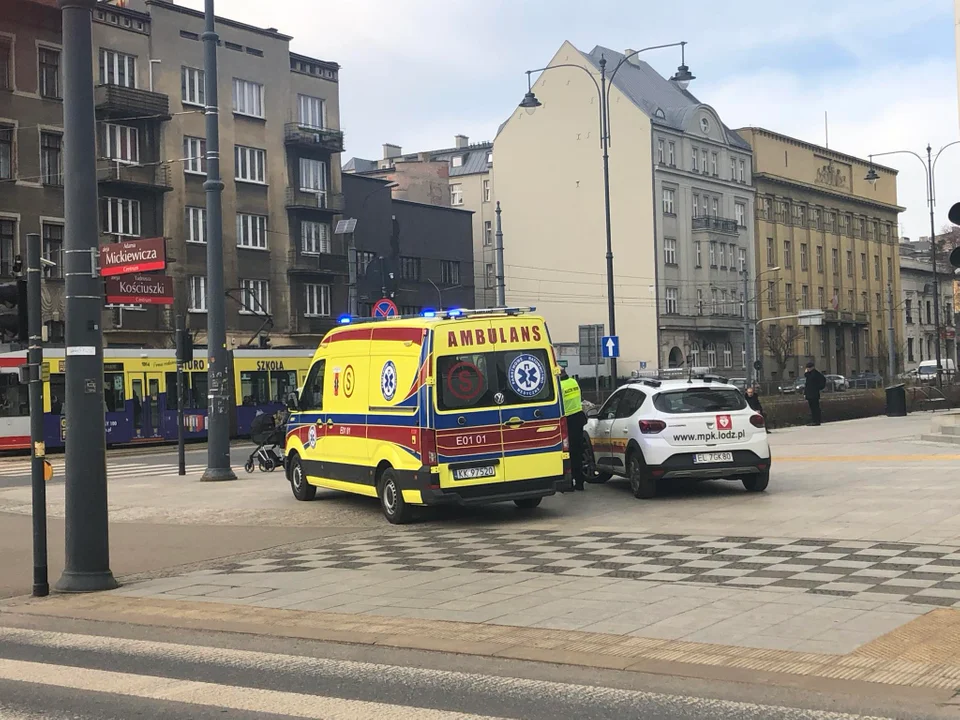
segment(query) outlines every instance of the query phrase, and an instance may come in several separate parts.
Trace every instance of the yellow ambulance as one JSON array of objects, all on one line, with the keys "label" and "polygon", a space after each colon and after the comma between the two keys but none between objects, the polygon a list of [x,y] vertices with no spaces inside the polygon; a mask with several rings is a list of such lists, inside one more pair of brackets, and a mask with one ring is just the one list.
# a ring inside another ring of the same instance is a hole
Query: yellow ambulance
[{"label": "yellow ambulance", "polygon": [[568,490],[571,484],[568,436],[558,385],[559,369],[543,318],[533,314],[534,308],[501,308],[492,310],[428,312],[423,316],[357,320],[346,318],[322,340],[288,421],[285,447],[287,476],[297,500],[312,500],[318,487],[379,498],[385,517],[392,523],[409,522],[418,506],[449,504],[467,505],[514,501],[519,508],[535,508],[543,497]]}]

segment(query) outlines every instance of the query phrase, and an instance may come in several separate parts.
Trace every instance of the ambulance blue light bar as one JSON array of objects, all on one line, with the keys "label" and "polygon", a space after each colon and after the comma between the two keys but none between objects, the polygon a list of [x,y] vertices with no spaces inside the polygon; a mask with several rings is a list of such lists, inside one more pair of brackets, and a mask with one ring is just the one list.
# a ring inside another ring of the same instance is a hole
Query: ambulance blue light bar
[{"label": "ambulance blue light bar", "polygon": [[387,322],[416,317],[421,317],[425,319],[444,319],[463,318],[488,315],[507,315],[512,316],[537,311],[535,307],[508,307],[473,309],[466,309],[458,308],[445,311],[436,311],[428,308],[417,315],[401,315],[380,318],[368,317],[359,317],[347,315],[340,316],[337,321],[339,325],[358,324],[363,324],[371,322]]},{"label": "ambulance blue light bar", "polygon": [[338,323],[341,325],[346,325],[351,323],[353,319],[350,315],[343,315],[338,318]]}]

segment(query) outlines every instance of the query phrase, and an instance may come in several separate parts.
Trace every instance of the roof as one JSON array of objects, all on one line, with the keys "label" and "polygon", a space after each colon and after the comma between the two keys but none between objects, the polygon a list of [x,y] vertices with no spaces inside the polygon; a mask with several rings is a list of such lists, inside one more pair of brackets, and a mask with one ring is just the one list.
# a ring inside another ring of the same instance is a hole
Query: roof
[{"label": "roof", "polygon": [[322,60],[320,59],[294,52],[290,52],[291,59],[322,65],[328,68],[338,70],[342,67],[339,64],[333,61]]},{"label": "roof", "polygon": [[834,149],[814,144],[807,141],[764,128],[753,126],[738,128],[737,133],[744,132],[753,132],[776,139],[799,145],[819,153],[833,156],[838,159],[852,163],[858,163],[864,165],[872,165],[876,168],[897,175],[899,171],[895,169],[870,160],[866,160],[834,150]]},{"label": "roof", "polygon": [[354,157],[347,161],[342,167],[342,172],[355,173],[364,173],[373,171],[377,169],[377,162],[375,161]]},{"label": "roof", "polygon": [[[422,156],[426,156],[429,162],[438,162],[447,161],[449,168],[449,177],[455,177],[488,172],[492,164],[488,160],[489,155],[493,150],[493,143],[488,141],[472,144],[464,148],[451,148],[415,153],[406,153],[390,159],[394,162],[418,162]],[[380,171],[377,161],[354,157],[349,160],[342,168],[343,172],[362,173],[368,173]],[[463,156],[463,163],[455,168],[452,163],[453,157]]]},{"label": "roof", "polygon": [[[215,17],[216,23],[254,33],[281,40],[290,41],[293,37],[278,32],[275,28],[261,28],[216,15]],[[147,7],[156,6],[168,10],[192,16],[198,18],[202,18],[205,16],[203,11],[196,10],[175,4],[169,0],[146,0]]]},{"label": "roof", "polygon": [[[613,79],[613,84],[650,118],[654,124],[670,128],[679,132],[684,132],[688,116],[701,107],[708,107],[687,90],[683,90],[675,83],[663,77],[647,63],[633,57],[629,62],[624,62]],[[598,45],[585,57],[598,69],[601,56],[606,59],[609,73],[624,58],[624,54]],[[752,151],[751,146],[722,122],[728,144],[748,152]]]}]

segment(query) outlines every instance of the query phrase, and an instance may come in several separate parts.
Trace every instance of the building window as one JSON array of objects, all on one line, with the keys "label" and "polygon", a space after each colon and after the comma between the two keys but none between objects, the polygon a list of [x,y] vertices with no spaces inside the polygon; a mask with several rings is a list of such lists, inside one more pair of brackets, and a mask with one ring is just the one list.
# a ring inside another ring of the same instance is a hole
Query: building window
[{"label": "building window", "polygon": [[57,265],[53,266],[44,265],[42,275],[46,278],[62,278],[64,261],[63,255],[64,231],[64,225],[43,223],[42,228],[42,257]]},{"label": "building window", "polygon": [[723,351],[723,364],[724,368],[733,368],[732,353],[732,347],[730,343],[725,343]]},{"label": "building window", "polygon": [[139,162],[138,129],[134,127],[106,123],[104,127],[103,136],[103,149],[105,157],[126,164],[135,164]]},{"label": "building window", "polygon": [[862,312],[866,313],[869,312],[869,306],[868,295],[865,291],[861,293],[861,298]]},{"label": "building window", "polygon": [[700,216],[700,198],[699,194],[695,193],[692,196],[693,217],[695,218]]},{"label": "building window", "polygon": [[463,205],[463,198],[462,183],[454,183],[450,185],[450,200],[452,206],[459,206]]},{"label": "building window", "polygon": [[824,271],[824,260],[823,247],[819,245],[816,248],[817,272],[822,274]]},{"label": "building window", "polygon": [[711,173],[714,177],[718,176],[718,153],[713,152],[711,156]]},{"label": "building window", "polygon": [[839,250],[836,248],[832,248],[831,251],[832,262],[833,276],[840,276]]},{"label": "building window", "polygon": [[793,312],[795,308],[794,308],[793,285],[788,282],[785,286],[785,298],[786,308],[787,312]]},{"label": "building window", "polygon": [[801,287],[801,309],[809,309],[809,288],[806,284]]},{"label": "building window", "polygon": [[713,287],[711,290],[711,314],[715,315],[719,314],[720,310],[719,299],[719,291]]},{"label": "building window", "polygon": [[53,133],[41,132],[40,139],[40,147],[41,182],[46,185],[62,185],[62,135]]},{"label": "building window", "polygon": [[719,248],[719,265],[721,269],[726,269],[727,265],[727,255],[726,250],[727,246],[726,243],[720,243]]},{"label": "building window", "polygon": [[451,157],[451,166],[454,168],[462,167],[463,163],[463,156],[459,155]]},{"label": "building window", "polygon": [[746,227],[745,221],[746,213],[746,204],[738,202],[735,205],[735,217],[738,227],[742,228]]},{"label": "building window", "polygon": [[361,251],[357,250],[356,255],[357,273],[358,277],[364,277],[367,268],[377,255],[371,251]]},{"label": "building window", "polygon": [[742,158],[739,162],[739,173],[738,178],[739,182],[744,183],[746,182],[745,162]]},{"label": "building window", "polygon": [[695,245],[696,267],[702,267],[702,250],[701,241],[696,241]]},{"label": "building window", "polygon": [[249,313],[261,315],[269,314],[270,310],[269,282],[265,280],[257,280],[243,279],[241,283],[242,313]]},{"label": "building window", "polygon": [[768,310],[776,310],[777,306],[776,285],[776,281],[767,281],[768,305]]},{"label": "building window", "polygon": [[326,163],[322,161],[310,158],[305,158],[301,157],[299,160],[299,187],[302,191],[320,194],[325,193],[326,189]]},{"label": "building window", "polygon": [[800,267],[801,271],[808,271],[808,245],[805,243],[800,243]]},{"label": "building window", "polygon": [[298,121],[300,126],[305,128],[322,129],[326,127],[325,104],[323,99],[302,94],[298,94]]},{"label": "building window", "polygon": [[492,151],[488,151],[486,161],[488,165],[492,165],[493,163],[493,155]]},{"label": "building window", "polygon": [[662,166],[665,162],[665,143],[663,139],[657,139],[657,149],[658,163]]},{"label": "building window", "polygon": [[207,284],[205,275],[198,275],[190,277],[189,312],[207,312]]},{"label": "building window", "polygon": [[709,244],[709,259],[711,267],[717,267],[717,243],[712,240]]},{"label": "building window", "polygon": [[421,263],[420,258],[405,256],[400,256],[400,271],[401,279],[407,280],[418,281],[421,276]]},{"label": "building window", "polygon": [[708,150],[704,148],[701,152],[701,170],[703,174],[708,174]]},{"label": "building window", "polygon": [[675,142],[668,142],[668,164],[672,167],[676,167],[675,148]]},{"label": "building window", "polygon": [[696,367],[700,365],[700,356],[701,352],[699,344],[696,342],[694,342],[691,347],[691,351],[690,351],[692,366]]},{"label": "building window", "polygon": [[880,293],[875,293],[875,307],[878,312],[883,310],[882,309],[882,304],[881,297]]},{"label": "building window", "polygon": [[888,257],[886,258],[887,274],[888,282],[892,282],[893,278],[893,271],[892,258]]},{"label": "building window", "polygon": [[206,207],[188,206],[185,209],[186,241],[191,243],[206,244]]},{"label": "building window", "polygon": [[328,317],[331,313],[331,286],[323,284],[305,284],[306,303],[305,316],[310,317]]},{"label": "building window", "polygon": [[39,89],[42,97],[56,99],[61,99],[60,84],[60,51],[41,47],[38,50],[39,76]]},{"label": "building window", "polygon": [[788,222],[789,214],[789,206],[787,202],[783,201],[776,201],[775,210],[775,222],[785,224]]},{"label": "building window", "polygon": [[717,198],[712,198],[712,211],[713,217],[719,217],[719,202]]},{"label": "building window", "polygon": [[261,149],[237,145],[235,149],[235,180],[259,183],[264,183],[265,171],[265,151]]},{"label": "building window", "polygon": [[695,172],[699,171],[699,149],[696,147],[692,147],[692,161],[691,170]]},{"label": "building window", "polygon": [[126,54],[106,49],[100,49],[100,85],[115,85],[132,88],[137,88],[136,75],[137,60],[136,56]]},{"label": "building window", "polygon": [[182,103],[192,105],[204,105],[205,101],[204,70],[185,66],[181,66],[181,85]]},{"label": "building window", "polygon": [[662,193],[662,197],[663,213],[670,215],[675,215],[675,190],[668,188],[663,188]]},{"label": "building window", "polygon": [[13,178],[13,148],[14,128],[7,126],[0,126],[0,180],[8,180]]},{"label": "building window", "polygon": [[854,266],[853,251],[848,250],[846,253],[846,257],[847,277],[853,277],[854,273]]},{"label": "building window", "polygon": [[490,263],[486,263],[485,268],[486,287],[491,288],[495,287],[495,281],[496,281],[494,264]]},{"label": "building window", "polygon": [[805,356],[809,356],[811,349],[811,327],[804,327],[804,331],[803,352]]},{"label": "building window", "polygon": [[866,280],[867,276],[867,255],[864,253],[860,253],[861,274],[861,278]]},{"label": "building window", "polygon": [[812,220],[814,228],[818,230],[822,230],[822,214],[820,208],[814,208],[812,212],[813,216]]},{"label": "building window", "polygon": [[806,207],[799,205],[793,205],[793,224],[797,226],[806,226]]},{"label": "building window", "polygon": [[108,234],[138,237],[140,236],[140,206],[139,201],[125,198],[108,198],[103,198],[104,212],[103,231]]},{"label": "building window", "polygon": [[740,272],[746,272],[747,268],[747,252],[745,248],[738,248],[738,266]]},{"label": "building window", "polygon": [[908,298],[904,302],[905,316],[905,320],[907,324],[913,324],[912,309],[912,299]]},{"label": "building window", "polygon": [[858,217],[857,220],[855,233],[856,237],[863,238],[865,235],[865,219],[861,217]]},{"label": "building window", "polygon": [[716,346],[714,343],[709,343],[707,346],[707,362],[709,367],[715,367],[717,359]]},{"label": "building window", "polygon": [[186,173],[206,175],[206,140],[202,138],[185,136],[183,142],[184,164],[184,172]]},{"label": "building window", "polygon": [[768,236],[767,241],[767,267],[774,267],[776,264],[776,248],[774,238]]},{"label": "building window", "polygon": [[736,181],[737,173],[737,161],[735,157],[731,157],[730,161],[731,173],[730,177],[731,181]]},{"label": "building window", "polygon": [[907,352],[908,358],[907,358],[909,362],[915,362],[914,351],[914,338],[907,338]]},{"label": "building window", "polygon": [[851,312],[856,311],[854,296],[854,290],[848,290],[847,297],[847,306]]},{"label": "building window", "polygon": [[448,261],[440,261],[441,279],[441,284],[452,285],[458,285],[460,281],[460,263],[457,261]]},{"label": "building window", "polygon": [[874,260],[875,280],[881,280],[881,265],[879,256],[875,255]]},{"label": "building window", "polygon": [[0,37],[0,90],[13,90],[12,65],[12,44],[11,40],[5,37]]},{"label": "building window", "polygon": [[788,269],[792,267],[792,244],[790,240],[784,240],[783,246],[784,258],[784,267]]},{"label": "building window", "polygon": [[259,118],[264,118],[264,86],[258,83],[238,78],[233,78],[233,111],[238,114]]},{"label": "building window", "polygon": [[239,213],[236,215],[237,247],[256,249],[267,249],[267,216]]},{"label": "building window", "polygon": [[721,295],[721,314],[725,315],[729,313],[729,309],[728,300],[729,298],[727,290],[722,290]]},{"label": "building window", "polygon": [[482,182],[482,196],[483,202],[491,202],[491,183],[489,179],[484,179]]},{"label": "building window", "polygon": [[311,255],[329,253],[332,251],[329,225],[320,222],[312,221],[301,221],[301,243],[302,253]]},{"label": "building window", "polygon": [[492,221],[484,221],[484,233],[483,240],[484,246],[488,247],[493,245],[493,234]]},{"label": "building window", "polygon": [[677,241],[673,238],[665,238],[664,243],[664,262],[669,265],[677,265]]},{"label": "building window", "polygon": [[9,276],[13,274],[12,266],[14,261],[14,246],[16,234],[16,221],[11,219],[6,219],[0,218],[0,275]]},{"label": "building window", "polygon": [[824,287],[818,287],[818,300],[817,309],[825,309],[826,306],[825,301]]},{"label": "building window", "polygon": [[696,305],[697,315],[702,316],[703,314],[703,293],[701,289],[697,289],[696,294]]},{"label": "building window", "polygon": [[674,287],[666,287],[665,310],[666,314],[678,314],[678,289]]}]

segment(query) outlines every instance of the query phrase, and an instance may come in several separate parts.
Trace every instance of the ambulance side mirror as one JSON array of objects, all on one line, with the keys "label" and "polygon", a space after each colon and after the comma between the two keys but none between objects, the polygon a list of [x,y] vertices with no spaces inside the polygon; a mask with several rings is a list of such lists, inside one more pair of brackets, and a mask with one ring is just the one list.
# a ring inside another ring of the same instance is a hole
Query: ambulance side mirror
[{"label": "ambulance side mirror", "polygon": [[299,406],[298,397],[299,397],[298,393],[290,391],[287,396],[285,404],[288,410],[299,410],[298,404]]}]

